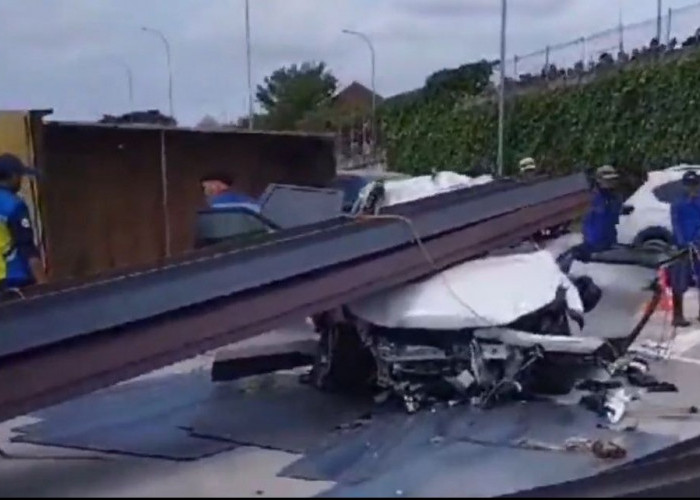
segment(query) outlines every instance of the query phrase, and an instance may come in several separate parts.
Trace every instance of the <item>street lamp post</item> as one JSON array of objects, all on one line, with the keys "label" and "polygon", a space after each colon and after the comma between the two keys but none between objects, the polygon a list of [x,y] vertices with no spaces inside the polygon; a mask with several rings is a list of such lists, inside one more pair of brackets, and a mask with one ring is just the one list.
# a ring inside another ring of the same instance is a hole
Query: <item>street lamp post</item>
[{"label": "street lamp post", "polygon": [[[167,162],[166,133],[164,129],[160,130],[161,160],[160,162],[161,172],[162,206],[163,214],[165,257],[171,256],[172,252],[172,240],[170,226],[169,197],[169,184]],[[168,87],[169,109],[170,118],[175,120],[173,100],[173,81],[170,45],[167,39],[163,33],[157,30],[146,27],[142,27],[143,31],[153,34],[160,38],[164,45],[166,53],[168,74]]]},{"label": "street lamp post", "polygon": [[167,61],[168,77],[168,88],[169,110],[170,117],[174,119],[173,88],[173,81],[172,66],[170,45],[167,39],[163,33],[155,29],[147,27],[142,27],[142,31],[150,33],[158,37],[163,42],[165,49]]},{"label": "street lamp post", "polygon": [[247,75],[248,105],[248,112],[249,116],[248,123],[248,130],[254,130],[254,110],[253,101],[252,78],[251,44],[250,25],[250,11],[249,0],[245,0],[245,33],[246,53]]},{"label": "street lamp post", "polygon": [[133,80],[133,73],[129,65],[121,59],[117,57],[111,57],[112,61],[124,69],[127,81],[130,111],[134,111],[134,103]]},{"label": "street lamp post", "polygon": [[500,44],[500,72],[498,118],[498,156],[497,160],[498,166],[498,175],[502,177],[504,166],[504,131],[505,109],[505,81],[506,31],[507,9],[507,0],[501,0],[501,21]]},{"label": "street lamp post", "polygon": [[371,57],[371,81],[372,99],[371,103],[372,125],[372,152],[376,154],[377,138],[376,107],[376,82],[375,78],[376,74],[376,56],[374,47],[370,38],[366,35],[360,32],[352,30],[345,29],[341,31],[346,34],[358,37],[364,41],[369,48]]}]

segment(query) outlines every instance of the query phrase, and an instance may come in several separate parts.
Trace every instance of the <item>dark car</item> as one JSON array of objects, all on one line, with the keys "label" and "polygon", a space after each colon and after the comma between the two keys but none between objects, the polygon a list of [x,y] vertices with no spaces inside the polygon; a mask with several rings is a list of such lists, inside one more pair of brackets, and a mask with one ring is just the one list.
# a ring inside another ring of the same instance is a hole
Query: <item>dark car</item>
[{"label": "dark car", "polygon": [[354,170],[350,171],[340,171],[329,187],[343,191],[343,211],[350,212],[361,191],[367,184],[379,180],[399,180],[411,177],[402,173],[371,170]]}]

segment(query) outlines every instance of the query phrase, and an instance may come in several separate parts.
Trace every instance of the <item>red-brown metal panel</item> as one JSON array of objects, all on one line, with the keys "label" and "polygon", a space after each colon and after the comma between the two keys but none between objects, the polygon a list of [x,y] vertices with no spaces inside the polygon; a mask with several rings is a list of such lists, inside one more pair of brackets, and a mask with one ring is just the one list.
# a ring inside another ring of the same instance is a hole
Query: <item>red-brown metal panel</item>
[{"label": "red-brown metal panel", "polygon": [[195,212],[202,202],[198,179],[207,170],[224,170],[234,175],[242,190],[257,196],[271,183],[291,183],[301,185],[326,185],[335,173],[332,138],[319,136],[169,129],[52,122],[44,125],[41,132],[41,167],[45,174],[41,188],[49,252],[49,269],[52,280],[91,276],[110,269],[155,263],[166,256],[161,161],[161,135],[165,129],[165,162],[167,169],[168,208],[172,254],[179,254],[192,247]]}]

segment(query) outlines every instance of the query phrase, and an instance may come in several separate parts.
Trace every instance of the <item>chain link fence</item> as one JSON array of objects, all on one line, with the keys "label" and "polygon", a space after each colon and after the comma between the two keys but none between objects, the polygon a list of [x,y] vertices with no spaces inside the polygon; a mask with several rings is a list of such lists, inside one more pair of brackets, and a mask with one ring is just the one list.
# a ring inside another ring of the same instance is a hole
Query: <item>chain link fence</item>
[{"label": "chain link fence", "polygon": [[544,78],[549,80],[559,78],[576,76],[600,66],[618,62],[624,63],[631,59],[641,57],[648,53],[698,43],[697,37],[700,26],[700,2],[677,9],[668,9],[660,19],[654,18],[627,25],[621,23],[591,35],[552,45],[531,53],[515,56],[506,62],[506,75],[510,80],[526,84]]}]

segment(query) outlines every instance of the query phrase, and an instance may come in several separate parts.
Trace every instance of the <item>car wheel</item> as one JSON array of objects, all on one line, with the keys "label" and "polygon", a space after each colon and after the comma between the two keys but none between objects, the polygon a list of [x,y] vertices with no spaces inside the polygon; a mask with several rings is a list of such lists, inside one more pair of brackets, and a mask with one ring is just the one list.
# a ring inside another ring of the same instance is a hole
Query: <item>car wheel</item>
[{"label": "car wheel", "polygon": [[641,247],[644,249],[655,251],[664,252],[669,250],[671,246],[669,242],[662,238],[650,238],[643,241]]}]

